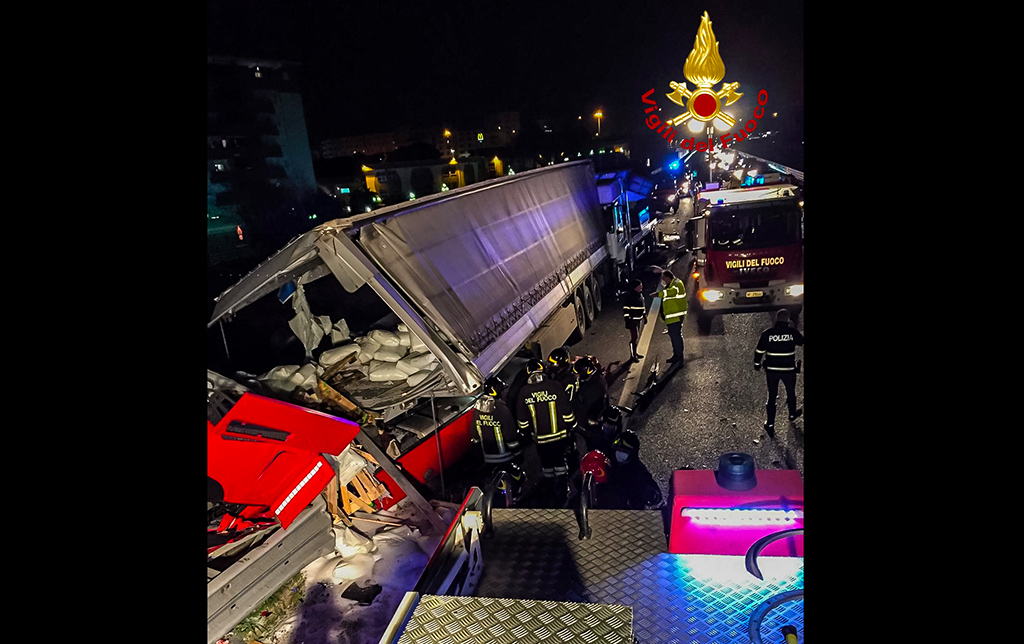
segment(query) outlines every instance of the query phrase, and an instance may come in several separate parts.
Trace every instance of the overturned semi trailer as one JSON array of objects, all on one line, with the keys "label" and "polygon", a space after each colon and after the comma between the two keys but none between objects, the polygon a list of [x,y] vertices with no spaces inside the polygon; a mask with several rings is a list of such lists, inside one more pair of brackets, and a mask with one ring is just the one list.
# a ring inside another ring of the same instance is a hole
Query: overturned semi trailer
[{"label": "overturned semi trailer", "polygon": [[389,455],[411,476],[432,489],[443,487],[443,473],[470,448],[469,411],[485,379],[498,373],[511,380],[526,355],[547,355],[551,349],[581,337],[601,306],[602,272],[608,257],[594,172],[589,161],[580,161],[503,177],[349,218],[324,223],[297,238],[218,297],[209,325],[224,341],[221,375],[257,392],[343,416],[374,428]]}]

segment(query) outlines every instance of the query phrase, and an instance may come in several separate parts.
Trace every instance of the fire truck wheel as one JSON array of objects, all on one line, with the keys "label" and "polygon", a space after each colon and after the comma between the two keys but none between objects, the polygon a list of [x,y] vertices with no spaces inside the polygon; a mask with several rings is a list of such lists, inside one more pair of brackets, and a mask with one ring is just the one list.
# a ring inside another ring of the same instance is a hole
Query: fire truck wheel
[{"label": "fire truck wheel", "polygon": [[697,311],[696,316],[698,331],[699,335],[709,335],[711,331],[711,327],[713,319],[713,315],[704,314]]},{"label": "fire truck wheel", "polygon": [[600,281],[596,275],[592,275],[590,279],[591,289],[594,305],[596,312],[601,312],[602,308],[602,297]]}]

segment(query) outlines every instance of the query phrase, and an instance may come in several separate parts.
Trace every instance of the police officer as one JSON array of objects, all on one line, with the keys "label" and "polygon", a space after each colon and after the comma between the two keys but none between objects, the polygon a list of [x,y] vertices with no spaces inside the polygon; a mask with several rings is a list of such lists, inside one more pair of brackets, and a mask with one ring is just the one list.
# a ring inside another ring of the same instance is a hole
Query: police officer
[{"label": "police officer", "polygon": [[660,317],[666,323],[674,354],[666,361],[670,363],[681,362],[683,358],[683,351],[682,324],[687,313],[688,306],[685,287],[683,281],[675,277],[673,273],[664,269],[661,274],[662,289],[656,294],[661,298],[661,306]]},{"label": "police officer", "polygon": [[576,421],[568,395],[562,385],[554,379],[546,377],[543,363],[536,359],[531,359],[527,364],[528,380],[519,391],[517,407],[518,426],[522,432],[531,431],[540,461],[543,480],[552,489],[555,506],[560,507],[568,497],[568,469],[566,455],[571,444],[569,439],[570,433],[575,427]]},{"label": "police officer", "polygon": [[775,324],[762,333],[755,350],[754,361],[754,370],[760,370],[764,365],[768,389],[767,412],[767,419],[764,426],[766,432],[771,438],[775,436],[776,401],[780,381],[785,385],[790,422],[802,415],[802,410],[796,407],[795,385],[797,369],[795,355],[795,347],[804,345],[804,338],[796,328],[790,325],[790,312],[786,309],[780,309],[775,316]]},{"label": "police officer", "polygon": [[485,467],[489,467],[491,476],[500,469],[507,471],[512,478],[514,490],[513,496],[518,497],[525,482],[525,475],[522,468],[522,456],[523,440],[516,422],[511,411],[502,398],[505,388],[504,382],[495,377],[488,380],[485,386],[484,393],[474,405],[471,442],[480,446]]},{"label": "police officer", "polygon": [[643,285],[641,280],[633,278],[630,282],[631,289],[625,295],[623,306],[623,313],[625,325],[630,333],[630,353],[632,362],[644,357],[637,353],[637,344],[642,326],[647,322],[645,304],[643,296]]}]

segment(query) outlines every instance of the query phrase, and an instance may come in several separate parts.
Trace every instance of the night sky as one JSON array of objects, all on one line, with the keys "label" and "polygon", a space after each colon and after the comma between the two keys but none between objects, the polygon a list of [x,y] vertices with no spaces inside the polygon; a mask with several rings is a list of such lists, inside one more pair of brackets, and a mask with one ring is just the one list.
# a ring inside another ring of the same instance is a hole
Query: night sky
[{"label": "night sky", "polygon": [[603,109],[602,132],[644,135],[642,94],[652,88],[666,118],[683,111],[665,98],[670,80],[684,82],[683,63],[693,47],[703,11],[708,11],[726,72],[723,82],[739,82],[744,96],[727,110],[742,123],[752,115],[758,90],[768,90],[768,111],[780,113],[772,125],[783,132],[782,145],[797,145],[803,140],[804,2],[693,2],[652,0],[641,2],[594,0],[585,3],[513,2],[397,2],[353,3],[317,0],[212,0],[208,1],[207,53],[282,59],[302,63],[301,85],[311,143],[330,137],[389,131],[400,126],[472,126],[474,116],[499,111],[519,111],[523,119],[580,116],[594,124],[593,111]]}]

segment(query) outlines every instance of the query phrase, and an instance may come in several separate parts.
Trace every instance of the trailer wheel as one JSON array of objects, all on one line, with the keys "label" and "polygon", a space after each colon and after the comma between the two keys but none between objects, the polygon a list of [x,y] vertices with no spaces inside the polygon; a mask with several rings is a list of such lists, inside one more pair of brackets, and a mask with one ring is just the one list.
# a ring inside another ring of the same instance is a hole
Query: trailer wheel
[{"label": "trailer wheel", "polygon": [[589,325],[593,323],[596,317],[596,307],[593,294],[589,280],[581,288],[583,301],[587,324]]},{"label": "trailer wheel", "polygon": [[585,309],[582,299],[577,293],[573,298],[577,323],[577,327],[570,337],[569,343],[574,344],[582,340],[585,336],[587,325]]},{"label": "trailer wheel", "polygon": [[601,284],[599,278],[595,275],[591,275],[591,290],[592,292],[595,310],[598,312],[602,312],[602,299]]}]

